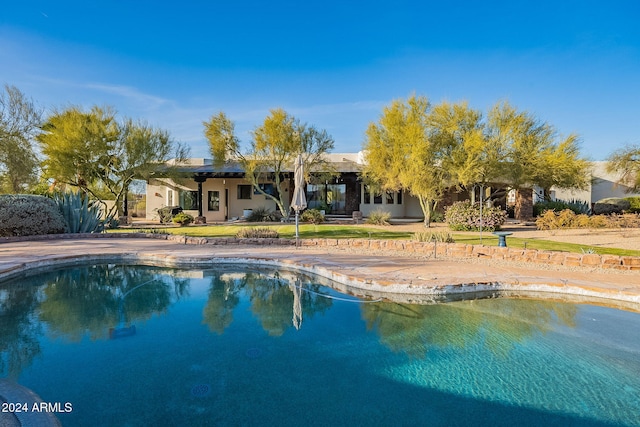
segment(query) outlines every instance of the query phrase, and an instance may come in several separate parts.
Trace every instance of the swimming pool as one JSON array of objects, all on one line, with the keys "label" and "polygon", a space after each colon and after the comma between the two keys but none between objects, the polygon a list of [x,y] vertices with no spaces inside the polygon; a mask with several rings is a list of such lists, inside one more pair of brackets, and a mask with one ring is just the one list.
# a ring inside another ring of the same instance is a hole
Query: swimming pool
[{"label": "swimming pool", "polygon": [[487,299],[427,305],[362,300],[334,291],[318,278],[277,269],[243,269],[234,265],[202,270],[186,270],[112,264],[53,270],[0,285],[0,375],[31,389],[47,402],[71,405],[72,410],[55,413],[64,426],[108,425],[121,426],[168,425],[565,425],[595,426],[640,425],[640,314],[591,305],[577,305],[545,300]]}]

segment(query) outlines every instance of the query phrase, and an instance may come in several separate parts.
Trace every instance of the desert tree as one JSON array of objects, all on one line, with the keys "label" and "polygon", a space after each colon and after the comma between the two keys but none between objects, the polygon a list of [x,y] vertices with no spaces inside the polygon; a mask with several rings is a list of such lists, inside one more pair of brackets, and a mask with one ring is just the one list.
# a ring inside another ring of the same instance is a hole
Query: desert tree
[{"label": "desert tree", "polygon": [[628,192],[640,192],[640,145],[629,145],[616,150],[609,155],[606,161],[606,168],[607,172],[617,174],[619,177],[617,184],[626,186]]},{"label": "desert tree", "polygon": [[497,177],[516,191],[516,217],[521,218],[524,214],[519,209],[523,199],[522,190],[536,185],[542,188],[544,198],[549,199],[551,187],[570,189],[585,189],[590,181],[590,162],[581,154],[578,136],[574,134],[564,137],[560,136],[554,126],[525,111],[520,111],[506,102],[496,104],[488,113],[487,125],[489,138],[503,150],[504,156],[500,162]]},{"label": "desert tree", "polygon": [[[222,112],[213,115],[209,121],[203,123],[205,136],[208,140],[215,164],[220,165],[228,161],[237,161],[245,171],[245,177],[251,184],[255,190],[275,203],[283,217],[289,218],[289,203],[284,190],[284,184],[289,178],[296,156],[301,154],[305,163],[305,172],[308,182],[312,174],[320,173],[330,168],[325,156],[333,149],[334,141],[326,131],[303,123],[281,109],[273,109],[261,125],[256,127],[251,134],[252,138],[246,151],[242,149],[241,142],[235,132],[235,124]],[[261,183],[273,182],[276,190],[275,194],[266,193]]]},{"label": "desert tree", "polygon": [[161,171],[166,176],[170,176],[173,169],[165,164],[173,158],[178,162],[185,160],[188,154],[188,148],[171,138],[168,132],[128,118],[119,121],[111,108],[102,108],[95,106],[87,112],[75,106],[53,113],[46,121],[38,138],[45,158],[43,164],[45,175],[58,183],[75,187],[99,201],[114,200],[115,204],[107,214],[124,213],[123,202],[130,186],[134,179],[148,179],[153,173]]},{"label": "desert tree", "polygon": [[369,124],[366,133],[364,146],[365,164],[362,171],[363,179],[376,191],[407,191],[418,199],[424,215],[425,226],[429,226],[432,212],[450,184],[450,173],[443,165],[445,151],[442,145],[444,138],[434,138],[431,132],[430,117],[431,106],[427,98],[414,95],[406,100],[396,100],[384,108],[378,122]]},{"label": "desert tree", "polygon": [[39,161],[36,148],[35,137],[38,132],[41,121],[42,112],[35,105],[33,101],[29,99],[15,86],[5,85],[5,91],[0,94],[0,192],[15,193],[24,192],[37,182],[39,169]]}]

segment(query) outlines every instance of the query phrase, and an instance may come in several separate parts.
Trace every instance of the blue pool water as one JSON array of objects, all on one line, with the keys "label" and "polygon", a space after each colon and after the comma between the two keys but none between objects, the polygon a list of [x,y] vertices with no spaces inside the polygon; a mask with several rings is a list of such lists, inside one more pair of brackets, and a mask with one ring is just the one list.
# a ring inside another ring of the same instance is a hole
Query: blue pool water
[{"label": "blue pool water", "polygon": [[431,305],[362,301],[320,285],[318,279],[277,270],[241,270],[234,266],[205,270],[181,270],[115,265],[100,265],[52,271],[0,285],[0,378],[8,378],[36,392],[46,402],[72,403],[72,412],[56,414],[64,426],[171,426],[432,425],[517,425],[640,426],[640,314],[601,307],[539,300],[487,299]]}]

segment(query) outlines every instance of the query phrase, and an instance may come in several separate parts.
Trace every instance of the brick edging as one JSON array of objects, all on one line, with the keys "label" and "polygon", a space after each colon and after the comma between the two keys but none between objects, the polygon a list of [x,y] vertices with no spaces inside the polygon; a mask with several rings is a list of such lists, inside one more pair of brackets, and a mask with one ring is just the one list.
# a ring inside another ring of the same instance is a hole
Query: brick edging
[{"label": "brick edging", "polygon": [[[640,270],[640,257],[576,253],[477,245],[454,243],[439,243],[404,240],[333,239],[325,238],[321,239],[300,239],[300,245],[307,247],[313,246],[324,247],[345,247],[357,249],[386,250],[436,256],[444,256],[452,258],[479,258],[538,264],[546,264],[570,267],[582,267],[624,270]],[[216,238],[194,237],[166,234],[142,233],[89,233],[85,234],[59,234],[0,238],[0,243],[31,241],[64,240],[83,238],[146,238],[166,240],[184,244],[201,245],[209,244],[214,245],[244,244],[249,245],[274,245],[291,246],[295,245],[295,239],[265,238]]]}]

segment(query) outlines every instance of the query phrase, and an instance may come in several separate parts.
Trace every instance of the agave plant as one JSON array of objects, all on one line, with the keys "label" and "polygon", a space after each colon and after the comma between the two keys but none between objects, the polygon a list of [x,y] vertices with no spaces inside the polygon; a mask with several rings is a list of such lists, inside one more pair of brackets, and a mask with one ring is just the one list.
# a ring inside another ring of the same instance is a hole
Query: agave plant
[{"label": "agave plant", "polygon": [[80,193],[65,192],[56,196],[55,200],[68,225],[69,233],[98,233],[104,231],[105,223],[109,222],[111,218],[102,219],[103,213],[102,207],[97,203],[90,201],[88,197]]}]

